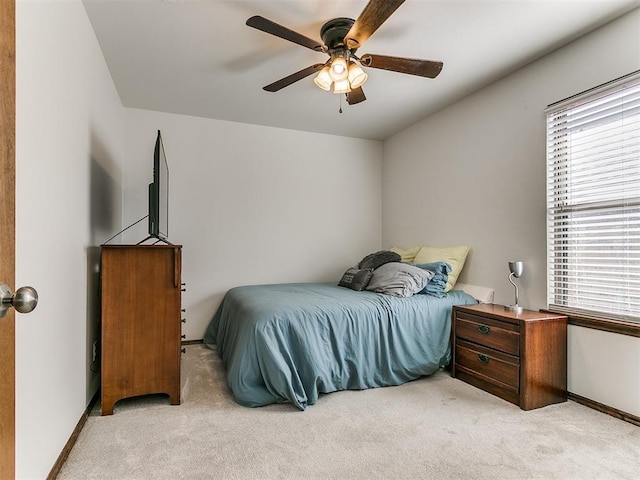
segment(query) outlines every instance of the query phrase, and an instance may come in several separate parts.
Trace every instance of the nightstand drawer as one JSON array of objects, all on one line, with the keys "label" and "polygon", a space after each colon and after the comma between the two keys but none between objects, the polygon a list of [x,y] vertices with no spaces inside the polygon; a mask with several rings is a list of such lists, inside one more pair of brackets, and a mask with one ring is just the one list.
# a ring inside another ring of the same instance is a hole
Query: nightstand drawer
[{"label": "nightstand drawer", "polygon": [[519,358],[505,354],[463,341],[460,341],[456,343],[455,351],[457,367],[461,367],[469,371],[476,372],[481,375],[518,389],[519,387]]},{"label": "nightstand drawer", "polygon": [[456,337],[465,339],[475,343],[502,351],[512,355],[519,356],[520,352],[519,348],[520,336],[517,325],[512,324],[484,317],[474,315],[463,312],[459,312],[456,321]]}]

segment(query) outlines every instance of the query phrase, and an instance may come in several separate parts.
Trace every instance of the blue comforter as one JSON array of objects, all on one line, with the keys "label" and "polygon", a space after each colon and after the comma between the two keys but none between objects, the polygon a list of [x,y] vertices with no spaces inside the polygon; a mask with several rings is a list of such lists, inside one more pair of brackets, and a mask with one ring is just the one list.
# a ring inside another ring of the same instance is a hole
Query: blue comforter
[{"label": "blue comforter", "polygon": [[308,283],[304,284],[279,284],[237,287],[228,291],[206,330],[204,342],[209,345],[216,344],[227,370],[227,380],[237,403],[252,407],[288,401],[302,410],[316,402],[319,394],[348,389],[360,389],[400,384],[434,372],[450,361],[450,339],[452,305],[476,303],[475,299],[462,291],[451,291],[443,299],[422,294],[404,298],[364,291],[358,292],[332,284]]}]

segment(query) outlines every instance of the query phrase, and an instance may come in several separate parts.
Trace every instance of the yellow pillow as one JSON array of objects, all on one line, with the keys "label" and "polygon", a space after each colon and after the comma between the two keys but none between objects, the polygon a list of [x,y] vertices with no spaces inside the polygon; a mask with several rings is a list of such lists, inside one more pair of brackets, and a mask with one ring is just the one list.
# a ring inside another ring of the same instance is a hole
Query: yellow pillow
[{"label": "yellow pillow", "polygon": [[400,255],[402,262],[412,263],[416,255],[420,249],[420,246],[417,246],[407,250],[397,247],[393,247],[389,249],[391,251]]},{"label": "yellow pillow", "polygon": [[458,277],[461,272],[469,250],[469,246],[461,245],[462,246],[444,247],[442,248],[425,246],[420,249],[413,261],[414,264],[419,264],[443,261],[449,263],[453,270],[448,275],[448,280],[444,291],[448,293],[454,286]]}]

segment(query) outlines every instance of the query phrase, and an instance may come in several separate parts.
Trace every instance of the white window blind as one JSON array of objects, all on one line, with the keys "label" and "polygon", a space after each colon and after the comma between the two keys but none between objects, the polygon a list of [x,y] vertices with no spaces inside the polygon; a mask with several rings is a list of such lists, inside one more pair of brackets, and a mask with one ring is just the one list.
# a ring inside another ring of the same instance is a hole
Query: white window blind
[{"label": "white window blind", "polygon": [[640,322],[640,72],[635,73],[624,78],[554,105],[547,108],[547,221],[548,297],[549,308],[572,313]]}]

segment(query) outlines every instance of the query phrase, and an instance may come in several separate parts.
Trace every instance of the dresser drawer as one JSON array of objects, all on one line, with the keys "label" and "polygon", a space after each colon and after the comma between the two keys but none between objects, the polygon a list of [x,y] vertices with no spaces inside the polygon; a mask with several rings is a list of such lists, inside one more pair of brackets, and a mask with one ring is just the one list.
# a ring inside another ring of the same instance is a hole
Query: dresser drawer
[{"label": "dresser drawer", "polygon": [[519,358],[489,349],[464,341],[458,341],[455,346],[456,364],[457,369],[461,367],[468,371],[475,372],[483,376],[503,384],[519,389]]},{"label": "dresser drawer", "polygon": [[508,323],[463,312],[458,312],[456,319],[455,333],[457,338],[465,339],[475,343],[502,351],[515,356],[520,356],[520,337],[518,325]]}]

